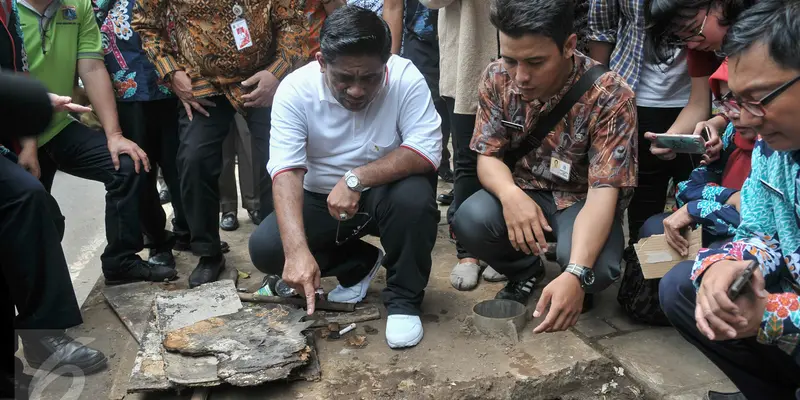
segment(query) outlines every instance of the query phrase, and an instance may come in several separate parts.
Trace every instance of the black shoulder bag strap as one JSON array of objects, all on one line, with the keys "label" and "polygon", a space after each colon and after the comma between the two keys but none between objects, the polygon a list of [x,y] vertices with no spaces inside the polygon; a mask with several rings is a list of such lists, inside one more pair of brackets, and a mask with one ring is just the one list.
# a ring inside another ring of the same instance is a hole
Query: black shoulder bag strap
[{"label": "black shoulder bag strap", "polygon": [[569,111],[574,105],[592,86],[600,76],[609,71],[607,67],[599,63],[587,70],[569,90],[555,107],[546,115],[541,117],[533,131],[529,134],[517,148],[509,150],[504,157],[504,162],[509,168],[513,172],[517,163],[525,156],[539,147],[542,141],[552,130],[555,126]]}]

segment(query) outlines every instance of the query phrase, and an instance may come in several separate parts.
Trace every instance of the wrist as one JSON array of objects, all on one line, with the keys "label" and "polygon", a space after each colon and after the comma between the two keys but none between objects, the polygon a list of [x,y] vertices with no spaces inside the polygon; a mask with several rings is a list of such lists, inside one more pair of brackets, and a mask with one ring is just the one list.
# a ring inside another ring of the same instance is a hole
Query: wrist
[{"label": "wrist", "polygon": [[496,195],[501,202],[502,203],[508,201],[520,193],[524,193],[524,191],[514,184],[504,187],[497,191]]}]

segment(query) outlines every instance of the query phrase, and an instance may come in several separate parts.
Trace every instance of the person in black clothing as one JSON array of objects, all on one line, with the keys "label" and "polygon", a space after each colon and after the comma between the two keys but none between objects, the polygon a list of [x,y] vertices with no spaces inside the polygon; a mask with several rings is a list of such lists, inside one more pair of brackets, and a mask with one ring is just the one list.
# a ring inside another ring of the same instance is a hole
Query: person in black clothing
[{"label": "person in black clothing", "polygon": [[[0,398],[27,399],[31,377],[24,374],[22,361],[12,356],[18,350],[17,332],[22,339],[25,358],[30,366],[55,371],[63,366],[76,368],[87,374],[98,371],[105,367],[107,360],[102,352],[83,345],[65,334],[64,330],[82,324],[80,311],[73,289],[66,260],[60,244],[64,231],[64,219],[55,200],[35,177],[16,163],[16,156],[4,147],[0,147],[0,254],[0,270],[2,274],[0,301],[8,320],[13,320],[13,328],[6,324],[0,333],[4,344],[13,339],[13,354],[3,354],[0,360]],[[14,121],[0,130],[0,141],[5,142],[18,136],[34,136],[46,128],[52,116],[53,103],[62,110],[87,111],[71,103],[69,97],[49,96],[41,84],[23,77],[0,72],[0,118],[4,121]],[[4,58],[0,68],[12,67],[18,58]],[[6,36],[0,35],[0,43],[5,43]]]}]

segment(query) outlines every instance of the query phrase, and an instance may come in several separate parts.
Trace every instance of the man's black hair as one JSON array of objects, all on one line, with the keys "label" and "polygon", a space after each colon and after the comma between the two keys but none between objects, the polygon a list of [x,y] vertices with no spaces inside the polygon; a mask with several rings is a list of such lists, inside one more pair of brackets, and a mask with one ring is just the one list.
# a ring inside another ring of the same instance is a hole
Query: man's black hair
[{"label": "man's black hair", "polygon": [[789,69],[800,70],[800,2],[785,0],[761,0],[759,3],[744,12],[729,30],[723,43],[722,51],[729,56],[735,56],[745,51],[756,43],[762,43],[767,46],[770,57],[780,66]]},{"label": "man's black hair", "polygon": [[568,37],[574,32],[573,24],[574,16],[574,0],[492,0],[490,15],[490,21],[499,31],[513,38],[519,38],[525,35],[541,35],[552,39],[559,48],[563,51],[563,46]]},{"label": "man's black hair", "polygon": [[658,61],[664,63],[671,63],[674,47],[668,43],[677,39],[675,33],[684,28],[687,22],[700,12],[708,9],[721,8],[722,16],[719,20],[720,25],[726,26],[732,24],[742,12],[754,4],[756,0],[646,0],[644,9],[649,50],[656,55]]},{"label": "man's black hair", "polygon": [[391,55],[391,34],[388,26],[385,21],[372,11],[365,8],[352,5],[347,5],[339,8],[326,18],[321,29],[320,38],[320,47],[322,55],[327,63],[335,63],[340,56],[361,56],[365,55],[378,56],[385,63]]}]

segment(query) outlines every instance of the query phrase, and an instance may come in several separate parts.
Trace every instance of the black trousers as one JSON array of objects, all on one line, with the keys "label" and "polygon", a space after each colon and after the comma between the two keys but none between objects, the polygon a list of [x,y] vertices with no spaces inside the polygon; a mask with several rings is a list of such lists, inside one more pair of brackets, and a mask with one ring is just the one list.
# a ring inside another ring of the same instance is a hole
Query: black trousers
[{"label": "black trousers", "polygon": [[[536,271],[535,266],[542,265],[536,262],[539,256],[529,255],[514,249],[509,240],[501,202],[486,190],[480,190],[468,199],[461,207],[457,213],[453,223],[454,230],[464,247],[478,258],[487,262],[498,272],[506,276],[512,281],[524,281],[544,271]],[[572,245],[572,236],[575,219],[585,204],[585,200],[558,211],[551,192],[535,191],[525,191],[539,205],[553,231],[548,240],[557,239],[556,251],[558,264],[564,269],[569,262]],[[620,277],[620,266],[624,249],[624,235],[621,215],[617,214],[614,219],[609,235],[593,267],[595,275],[595,283],[586,289],[586,293],[595,293],[605,289]]]},{"label": "black trousers", "polygon": [[119,120],[124,136],[138,144],[147,154],[152,168],[140,190],[140,207],[141,225],[145,238],[145,247],[155,247],[165,244],[169,238],[164,229],[167,217],[160,203],[157,182],[158,169],[160,168],[166,184],[172,196],[172,204],[175,216],[173,229],[178,234],[189,234],[179,189],[179,180],[176,163],[178,144],[178,99],[165,99],[156,101],[142,102],[117,102]]},{"label": "black trousers", "polygon": [[[476,116],[469,114],[454,114],[455,98],[444,97],[451,123],[451,131],[454,153],[454,173],[455,177],[454,190],[454,200],[447,212],[448,223],[453,224],[454,215],[464,201],[482,188],[477,175],[477,153],[470,149],[470,144],[473,134]],[[475,258],[469,251],[462,246],[456,236],[456,247],[458,259]]]},{"label": "black trousers", "polygon": [[[373,188],[363,193],[360,202],[359,214],[347,221],[341,222],[330,216],[327,207],[327,195],[305,191],[303,203],[303,218],[309,247],[317,262],[323,276],[336,276],[345,288],[357,283],[366,276],[375,263],[377,248],[359,239],[368,234],[379,236],[386,253],[383,263],[387,270],[386,287],[381,295],[389,314],[419,315],[432,264],[431,254],[436,240],[439,213],[435,200],[436,174],[412,176],[390,184]],[[271,213],[256,229],[249,241],[250,254],[253,264],[262,272],[281,275],[284,267],[285,258],[275,213]]]},{"label": "black trousers", "polygon": [[694,168],[699,165],[700,158],[686,154],[678,154],[674,160],[661,160],[650,152],[650,141],[644,137],[645,132],[664,133],[674,122],[683,108],[663,108],[637,107],[639,130],[638,146],[639,150],[639,166],[638,183],[628,208],[629,244],[635,243],[639,237],[639,231],[646,220],[653,215],[663,213],[666,202],[667,190],[671,178],[676,183],[688,178]]},{"label": "black trousers", "polygon": [[10,375],[15,369],[13,354],[17,346],[16,330],[45,330],[66,329],[82,323],[80,311],[74,292],[66,260],[60,243],[64,232],[64,220],[55,200],[35,177],[7,158],[0,156],[0,255],[0,269],[2,276],[0,287],[0,307],[5,316],[0,332],[2,343],[2,355],[0,359],[0,373]]},{"label": "black trousers", "polygon": [[450,118],[445,101],[440,95],[439,88],[440,75],[439,60],[439,50],[438,43],[433,43],[422,40],[417,36],[406,32],[403,44],[403,56],[411,61],[420,71],[423,75],[430,90],[434,105],[442,121],[441,125],[443,150],[442,151],[441,167],[449,168],[450,164],[451,156],[448,144],[451,135]]},{"label": "black trousers", "polygon": [[[759,344],[755,338],[726,341],[710,341],[697,329],[695,321],[696,290],[690,278],[693,261],[684,261],[672,268],[661,280],[659,287],[660,304],[669,320],[686,340],[698,349],[726,374],[747,399],[795,399],[797,389],[800,385],[800,368],[793,358],[777,347]],[[768,286],[767,290],[772,292]]]},{"label": "black trousers", "polygon": [[[180,107],[180,142],[178,152],[178,168],[180,175],[181,195],[191,236],[191,250],[199,256],[216,256],[221,254],[219,230],[220,199],[219,180],[222,169],[223,142],[229,133],[237,111],[223,95],[207,99],[215,103],[216,107],[206,107],[210,117],[194,112],[191,122],[183,107]],[[245,118],[251,133],[252,147],[254,153],[262,154],[261,160],[268,160],[268,141],[270,125],[270,108],[248,109]],[[260,165],[258,170],[260,183],[261,215],[269,215],[273,210],[271,180],[266,173],[266,165]]]},{"label": "black trousers", "polygon": [[39,149],[39,158],[42,183],[48,192],[51,190],[54,177],[57,170],[82,178],[104,183],[106,189],[105,226],[107,245],[101,257],[102,268],[104,275],[109,276],[125,271],[134,263],[141,260],[137,253],[143,249],[143,236],[140,224],[139,192],[147,177],[144,173],[136,174],[132,159],[126,155],[119,156],[120,168],[115,170],[108,148],[105,134],[91,129],[77,122],[73,122],[65,128],[55,137]]}]

